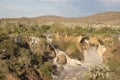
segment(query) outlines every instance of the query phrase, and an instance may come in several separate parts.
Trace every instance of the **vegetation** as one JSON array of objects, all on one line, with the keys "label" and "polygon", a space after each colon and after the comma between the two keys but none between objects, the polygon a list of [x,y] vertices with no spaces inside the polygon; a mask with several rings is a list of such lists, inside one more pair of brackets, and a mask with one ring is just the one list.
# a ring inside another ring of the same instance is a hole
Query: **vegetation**
[{"label": "vegetation", "polygon": [[114,57],[109,58],[109,62],[108,60],[107,64],[109,67],[110,68],[112,77],[111,78],[112,80],[116,80],[120,79],[120,66],[119,68],[120,64],[120,48],[119,50],[120,46],[120,44],[119,46],[120,42],[119,44],[116,40],[115,45],[116,45],[112,51],[111,51],[114,56]]},{"label": "vegetation", "polygon": [[[34,23],[33,25],[31,22],[31,24],[23,22],[0,22],[0,80],[6,80],[7,78],[7,73],[11,73],[16,74],[17,77],[22,80],[29,80],[30,77],[33,80],[50,80],[52,79],[51,75],[54,70],[52,63],[50,61],[51,57],[50,59],[49,55],[51,52],[47,42],[41,35],[44,33],[49,32],[55,33],[59,32],[61,35],[65,35],[68,34],[68,36],[73,36],[84,35],[82,36],[91,35],[103,35],[107,36],[113,34],[120,34],[120,32],[119,30],[115,30],[111,28],[106,28],[106,27],[99,29],[94,29],[90,27],[83,27],[79,26],[73,27],[68,27],[61,25],[57,24],[49,25],[41,25]],[[79,49],[78,50],[78,45],[76,45],[76,43],[71,41],[67,41],[64,39],[60,39],[62,40],[56,40],[54,41],[54,45],[61,50],[65,51],[70,57],[80,59],[78,60],[83,60],[83,55]],[[31,47],[31,46],[27,40],[23,40],[27,38],[25,37],[24,36],[20,43],[16,43],[14,40],[14,35],[18,35],[17,34],[25,36],[35,36],[41,38],[42,38],[40,43],[39,41],[38,44],[34,44],[36,45]],[[120,67],[119,69],[120,62],[119,62],[120,60],[115,60],[108,62],[108,64],[113,74],[115,74],[118,76],[120,76]],[[112,52],[116,53],[116,49]],[[17,78],[15,79],[17,80]],[[35,47],[36,46],[38,47]]]},{"label": "vegetation", "polygon": [[94,80],[109,80],[110,76],[109,78],[110,74],[109,76],[110,72],[110,70],[108,66],[104,65],[100,65],[98,66],[94,66],[90,68],[88,73],[86,77],[89,79]]},{"label": "vegetation", "polygon": [[[38,53],[33,53],[30,51],[31,50],[23,46],[25,44],[19,44],[15,43],[12,39],[7,40],[9,39],[5,38],[0,42],[0,79],[5,80],[6,80],[7,74],[8,73],[12,72],[13,73],[17,74],[17,75],[20,79],[24,80],[25,78],[28,79],[27,75],[22,75],[26,73],[24,72],[27,72],[32,75],[33,74],[32,72],[28,72],[32,70],[38,73],[35,73],[34,74],[39,76],[40,78],[41,76],[41,80],[45,80],[44,79],[45,76],[49,78],[47,79],[51,79],[52,67],[51,62],[50,64],[50,61],[48,65],[48,61],[44,61],[44,58],[41,56],[44,56],[44,54]],[[40,80],[39,78],[38,80]]]}]

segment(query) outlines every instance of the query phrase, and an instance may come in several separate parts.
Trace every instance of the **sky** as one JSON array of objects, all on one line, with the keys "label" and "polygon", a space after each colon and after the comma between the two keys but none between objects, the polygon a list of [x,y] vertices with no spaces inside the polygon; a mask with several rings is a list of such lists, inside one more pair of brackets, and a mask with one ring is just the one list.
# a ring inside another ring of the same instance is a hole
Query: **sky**
[{"label": "sky", "polygon": [[53,15],[67,17],[81,17],[90,15],[103,12],[110,11],[119,11],[120,13],[120,0],[0,0],[0,18],[11,18],[28,17],[34,17],[48,15]]}]

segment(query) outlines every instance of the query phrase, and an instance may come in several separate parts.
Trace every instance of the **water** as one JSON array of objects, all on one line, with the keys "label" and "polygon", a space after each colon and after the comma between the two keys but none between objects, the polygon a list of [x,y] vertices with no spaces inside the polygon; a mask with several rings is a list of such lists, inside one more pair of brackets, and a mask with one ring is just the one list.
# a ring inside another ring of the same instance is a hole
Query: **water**
[{"label": "water", "polygon": [[[99,49],[97,49],[97,47],[90,46],[85,50],[84,51],[84,61],[83,63],[78,60],[70,58],[64,51],[60,51],[59,49],[55,49],[54,45],[51,44],[50,47],[51,45],[52,49],[53,47],[56,54],[56,56],[53,60],[53,64],[59,67],[60,66],[64,67],[62,68],[64,69],[59,71],[62,72],[57,76],[53,75],[53,79],[56,80],[82,80],[84,75],[88,70],[88,68],[92,65],[98,65],[103,63],[103,59],[101,55],[102,54],[103,54],[105,50],[104,48],[102,49],[101,50],[98,46]],[[64,65],[58,63],[57,60],[57,56],[61,55],[61,54],[65,56],[67,60],[67,63]],[[50,38],[50,43],[52,43],[52,41]],[[49,40],[49,37],[46,39]]]},{"label": "water", "polygon": [[78,60],[72,59],[67,55],[66,54],[65,52],[58,50],[56,50],[56,54],[57,53],[55,58],[54,59],[54,63],[52,64],[59,66],[61,65],[59,64],[57,62],[57,56],[61,55],[62,54],[66,56],[67,62],[65,65],[62,65],[64,68],[64,70],[62,70],[60,75],[59,76],[55,76],[57,77],[53,79],[56,80],[72,80],[70,79],[75,80],[80,80],[81,76],[82,78],[82,73],[86,71],[87,68],[84,66],[80,66],[84,64]]},{"label": "water", "polygon": [[65,52],[59,50],[55,50],[56,54],[56,56],[53,61],[55,62],[53,64],[58,66],[62,66],[60,65],[62,64],[58,64],[57,61],[57,56],[61,55],[62,54],[66,56],[67,62],[65,65],[62,65],[64,68],[64,70],[61,70],[61,74],[57,76],[53,76],[54,78],[54,80],[82,80],[82,79],[84,75],[88,70],[88,68],[92,65],[98,65],[103,63],[103,61],[102,56],[99,55],[97,50],[99,50],[95,47],[91,46],[89,47],[85,50],[84,51],[84,59],[85,59],[83,63],[78,60],[73,59],[71,58],[67,55],[66,54]]},{"label": "water", "polygon": [[74,66],[78,66],[83,65],[81,64],[83,63],[78,60],[70,58],[65,52],[59,50],[55,50],[56,54],[56,56],[53,61],[53,64],[56,65],[61,65],[57,63],[57,56],[61,55],[62,54],[66,56],[67,62],[64,66],[63,64],[62,66],[67,69]]},{"label": "water", "polygon": [[84,51],[84,60],[85,58],[84,63],[88,63],[92,65],[96,65],[104,63],[103,62],[102,56],[99,55],[97,51],[97,48],[95,47],[90,46],[90,47],[85,50]]}]

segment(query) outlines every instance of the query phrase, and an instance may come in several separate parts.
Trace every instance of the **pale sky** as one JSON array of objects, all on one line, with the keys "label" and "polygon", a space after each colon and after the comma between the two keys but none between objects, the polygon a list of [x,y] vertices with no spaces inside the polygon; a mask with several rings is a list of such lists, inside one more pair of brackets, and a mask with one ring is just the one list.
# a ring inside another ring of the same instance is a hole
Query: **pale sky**
[{"label": "pale sky", "polygon": [[21,17],[34,17],[48,15],[53,15],[67,17],[79,17],[86,16],[97,13],[108,11],[120,11],[120,0],[0,0],[0,18],[13,18],[18,17],[16,18]]}]

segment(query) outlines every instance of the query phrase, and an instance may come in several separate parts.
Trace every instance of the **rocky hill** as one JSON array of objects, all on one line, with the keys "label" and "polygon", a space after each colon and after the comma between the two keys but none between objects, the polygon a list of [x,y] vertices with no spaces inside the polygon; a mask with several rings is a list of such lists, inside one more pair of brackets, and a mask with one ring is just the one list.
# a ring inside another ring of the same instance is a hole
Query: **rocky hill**
[{"label": "rocky hill", "polygon": [[42,16],[29,18],[25,17],[19,18],[5,18],[0,20],[1,21],[22,21],[31,22],[35,22],[44,24],[45,23],[49,24],[53,23],[51,24],[56,23],[69,24],[73,23],[71,24],[79,24],[83,23],[92,24],[115,24],[119,25],[120,23],[120,12],[102,12],[104,13],[100,13],[84,17],[79,17],[73,18],[67,17],[53,16],[52,15]]},{"label": "rocky hill", "polygon": [[105,13],[100,13],[93,15],[85,17],[84,17],[80,20],[85,23],[100,23],[113,24],[119,24],[120,22],[120,12],[103,12]]}]

